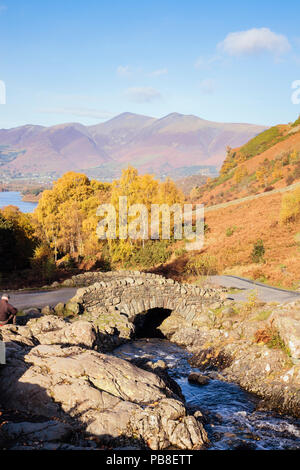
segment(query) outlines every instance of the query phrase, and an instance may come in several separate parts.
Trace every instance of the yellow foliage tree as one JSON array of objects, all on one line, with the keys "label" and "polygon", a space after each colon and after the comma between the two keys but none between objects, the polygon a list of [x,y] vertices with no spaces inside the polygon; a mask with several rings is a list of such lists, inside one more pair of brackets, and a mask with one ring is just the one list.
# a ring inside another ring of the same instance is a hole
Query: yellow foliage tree
[{"label": "yellow foliage tree", "polygon": [[299,159],[299,153],[295,150],[293,150],[290,155],[290,162],[293,163],[297,162]]},{"label": "yellow foliage tree", "polygon": [[38,242],[35,231],[33,220],[31,214],[26,214],[21,212],[17,206],[9,205],[2,209],[0,212],[9,223],[11,223],[13,228],[16,246],[15,247],[17,255],[16,257],[15,264],[16,266],[23,267],[28,263]]},{"label": "yellow foliage tree", "polygon": [[240,165],[236,170],[234,174],[234,179],[235,183],[239,184],[248,174],[247,168],[243,165]]},{"label": "yellow foliage tree", "polygon": [[223,176],[229,173],[233,168],[237,166],[237,162],[235,156],[236,158],[236,153],[232,148],[228,146],[226,150],[226,157],[224,161],[220,171],[220,175]]},{"label": "yellow foliage tree", "polygon": [[[138,204],[142,204],[146,207],[148,216],[151,214],[151,208],[152,204],[164,204],[171,206],[176,203],[182,204],[184,200],[184,195],[176,186],[172,180],[168,179],[164,182],[156,181],[153,176],[148,174],[143,175],[139,175],[137,170],[130,166],[127,169],[123,170],[121,178],[112,184],[111,203],[115,208],[118,222],[120,217],[119,207],[120,197],[127,197],[125,210],[128,211],[131,205]],[[112,260],[114,262],[123,261],[129,258],[134,249],[138,246],[144,246],[146,240],[150,235],[150,217],[147,217],[147,223],[148,227],[144,238],[143,234],[136,240],[132,240],[125,235],[123,239],[119,239],[120,229],[117,223],[117,229],[116,231],[117,239],[108,241]],[[125,233],[129,226],[141,213],[129,215],[126,222]]]},{"label": "yellow foliage tree", "polygon": [[294,222],[300,219],[300,186],[293,191],[287,193],[283,195],[282,200],[280,215],[280,221],[284,224],[290,222]]},{"label": "yellow foliage tree", "polygon": [[273,171],[272,176],[275,180],[276,179],[282,178],[283,174],[282,169],[282,162],[280,160],[276,160]]},{"label": "yellow foliage tree", "polygon": [[256,178],[259,183],[265,186],[267,186],[269,183],[272,170],[271,162],[267,159],[266,159],[262,162],[261,162],[256,171]]},{"label": "yellow foliage tree", "polygon": [[89,250],[95,250],[99,243],[96,234],[96,229],[98,221],[96,214],[97,207],[101,204],[108,201],[110,194],[110,184],[93,181],[91,181],[83,174],[73,172],[69,172],[55,182],[52,190],[44,191],[42,196],[34,213],[34,217],[37,224],[37,230],[41,239],[47,241],[50,247],[54,250],[56,259],[58,251],[63,254],[82,255],[89,254]]}]

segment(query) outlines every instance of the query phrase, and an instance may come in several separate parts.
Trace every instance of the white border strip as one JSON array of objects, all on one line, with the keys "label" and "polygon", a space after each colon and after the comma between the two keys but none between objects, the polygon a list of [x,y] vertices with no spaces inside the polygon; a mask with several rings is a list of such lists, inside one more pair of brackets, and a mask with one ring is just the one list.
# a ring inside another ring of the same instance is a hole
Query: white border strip
[{"label": "white border strip", "polygon": [[6,356],[5,343],[2,341],[0,341],[0,364],[6,364]]}]

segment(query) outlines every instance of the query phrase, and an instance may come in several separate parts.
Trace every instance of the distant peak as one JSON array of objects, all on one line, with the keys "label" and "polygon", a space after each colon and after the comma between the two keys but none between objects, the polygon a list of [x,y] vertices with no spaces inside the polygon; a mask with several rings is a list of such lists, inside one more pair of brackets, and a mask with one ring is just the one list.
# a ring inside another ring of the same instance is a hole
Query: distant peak
[{"label": "distant peak", "polygon": [[111,121],[114,120],[124,119],[129,118],[131,118],[154,119],[150,116],[149,116],[133,113],[129,112],[125,112],[120,114],[112,118]]},{"label": "distant peak", "polygon": [[192,121],[190,120],[204,121],[204,120],[194,115],[186,115],[181,113],[175,112],[168,114],[159,119],[160,122],[179,121],[188,121],[186,120]]},{"label": "distant peak", "polygon": [[121,113],[113,117],[112,119],[117,119],[135,116],[136,116],[138,115],[130,112],[124,112],[122,113]]},{"label": "distant peak", "polygon": [[177,117],[181,117],[185,115],[182,114],[177,112],[172,112],[174,113],[170,113],[163,118]]}]

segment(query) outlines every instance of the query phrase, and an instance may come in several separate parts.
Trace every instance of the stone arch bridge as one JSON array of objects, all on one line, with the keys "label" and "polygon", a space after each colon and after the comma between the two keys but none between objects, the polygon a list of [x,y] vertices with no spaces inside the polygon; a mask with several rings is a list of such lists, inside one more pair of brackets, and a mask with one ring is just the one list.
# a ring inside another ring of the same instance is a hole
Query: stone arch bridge
[{"label": "stone arch bridge", "polygon": [[81,317],[93,322],[105,335],[115,336],[117,331],[118,337],[128,339],[133,338],[137,319],[156,309],[165,310],[176,313],[183,317],[185,321],[190,322],[206,308],[210,305],[216,308],[224,298],[224,294],[220,289],[204,288],[189,284],[182,284],[171,279],[167,279],[162,276],[150,273],[144,273],[137,271],[119,271],[103,273],[87,273],[76,276],[63,285],[74,286],[85,286],[79,288],[76,294],[66,305],[66,310],[75,313],[82,313]]}]

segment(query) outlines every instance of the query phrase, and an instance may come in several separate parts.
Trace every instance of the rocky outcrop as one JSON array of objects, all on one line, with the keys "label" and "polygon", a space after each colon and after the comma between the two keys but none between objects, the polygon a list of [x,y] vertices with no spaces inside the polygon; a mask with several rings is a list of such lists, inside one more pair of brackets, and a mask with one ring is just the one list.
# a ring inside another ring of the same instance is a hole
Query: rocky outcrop
[{"label": "rocky outcrop", "polygon": [[5,422],[1,427],[2,440],[4,437],[7,442],[17,442],[20,444],[24,443],[31,445],[38,441],[43,442],[63,441],[68,439],[72,432],[71,426],[65,423],[57,422],[53,420],[38,423],[28,422]]},{"label": "rocky outcrop", "polygon": [[[1,431],[0,441],[8,443],[17,439],[20,443],[20,435],[29,444],[36,441],[45,448],[51,448],[50,441],[59,441],[66,439],[65,446],[74,444],[74,434],[84,436],[76,446],[91,446],[90,441],[96,438],[101,444],[120,445],[125,442],[135,443],[139,448],[164,449],[172,445],[182,449],[200,448],[208,442],[207,435],[201,423],[193,416],[188,416],[182,399],[173,390],[172,384],[167,384],[163,377],[150,371],[113,356],[101,353],[93,349],[97,341],[97,333],[92,324],[85,321],[69,322],[57,317],[50,315],[30,320],[26,326],[7,325],[1,329],[7,352],[7,364],[0,369],[0,387],[1,405],[6,409],[13,409],[30,416],[31,420],[16,424],[8,422]],[[43,442],[47,434],[47,447]]]},{"label": "rocky outcrop", "polygon": [[292,302],[286,305],[281,307],[274,310],[269,320],[273,323],[274,327],[278,329],[282,338],[287,346],[290,350],[292,356],[296,359],[300,360],[300,301],[296,302]]},{"label": "rocky outcrop", "polygon": [[53,344],[76,345],[80,345],[87,348],[94,348],[97,343],[97,332],[94,326],[89,322],[82,320],[77,321],[73,323],[67,323],[64,319],[49,315],[36,319],[31,320],[27,323],[27,327],[40,344]]},{"label": "rocky outcrop", "polygon": [[[159,327],[168,339],[187,348],[193,355],[190,363],[212,376],[237,383],[262,398],[262,406],[273,408],[300,417],[300,401],[299,326],[300,302],[282,306],[266,305],[239,305],[226,300],[222,290],[180,284],[157,275],[128,271],[115,273],[90,273],[72,278],[71,283],[85,284],[66,305],[60,304],[54,309],[46,308],[41,312],[29,312],[22,326],[6,325],[1,330],[7,353],[7,365],[0,368],[0,391],[1,403],[7,409],[14,408],[34,420],[22,419],[20,427],[6,426],[5,437],[0,426],[0,442],[6,439],[11,443],[21,435],[30,443],[36,428],[31,424],[36,423],[41,426],[41,436],[48,427],[53,440],[39,443],[40,448],[52,448],[58,445],[58,440],[65,439],[58,448],[97,448],[98,443],[121,446],[125,444],[154,449],[165,449],[171,446],[184,449],[200,448],[209,441],[198,414],[188,416],[179,387],[169,378],[162,360],[154,364],[149,360],[134,359],[130,362],[107,354],[117,346],[135,337],[138,325],[155,309],[165,309],[169,315]],[[67,427],[55,427],[57,421]],[[196,379],[201,382],[201,374]]]},{"label": "rocky outcrop", "polygon": [[167,338],[176,343],[187,348],[194,355],[190,361],[193,366],[208,371],[217,371],[220,379],[237,383],[245,389],[261,397],[262,406],[300,417],[300,396],[299,329],[300,301],[275,307],[267,304],[254,306],[245,311],[245,305],[231,304],[227,300],[221,308],[213,308],[209,306],[194,317],[192,321],[188,321],[175,311],[161,324],[160,329]]}]

